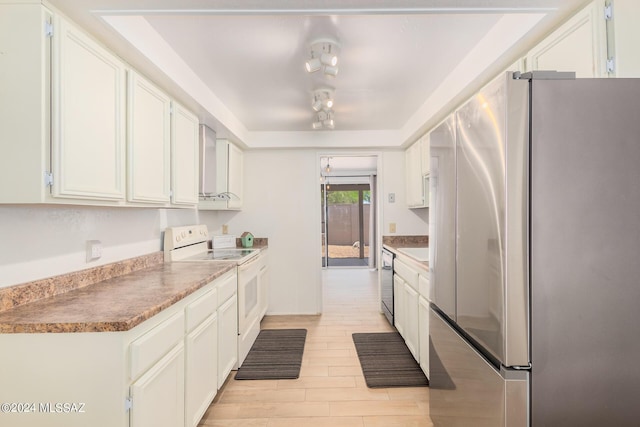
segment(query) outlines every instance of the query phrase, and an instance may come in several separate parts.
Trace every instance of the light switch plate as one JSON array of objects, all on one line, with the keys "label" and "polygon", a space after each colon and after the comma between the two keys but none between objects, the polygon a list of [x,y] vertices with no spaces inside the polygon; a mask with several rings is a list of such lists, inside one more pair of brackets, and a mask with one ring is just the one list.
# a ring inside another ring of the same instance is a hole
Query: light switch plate
[{"label": "light switch plate", "polygon": [[396,231],[396,223],[389,223],[389,232],[391,233],[395,233]]},{"label": "light switch plate", "polygon": [[389,193],[388,196],[388,202],[391,203],[395,203],[395,193]]}]

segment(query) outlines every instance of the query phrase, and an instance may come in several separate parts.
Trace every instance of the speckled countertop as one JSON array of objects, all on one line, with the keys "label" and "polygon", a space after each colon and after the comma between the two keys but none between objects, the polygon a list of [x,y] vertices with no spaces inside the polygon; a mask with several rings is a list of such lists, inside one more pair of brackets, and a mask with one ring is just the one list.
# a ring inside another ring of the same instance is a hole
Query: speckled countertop
[{"label": "speckled countertop", "polygon": [[125,331],[129,330],[209,283],[235,267],[235,262],[178,263],[162,263],[113,278],[108,279],[60,294],[21,305],[0,312],[0,333],[96,332],[117,331]]},{"label": "speckled countertop", "polygon": [[422,236],[383,236],[383,247],[393,252],[396,256],[401,255],[404,259],[408,259],[422,268],[429,270],[429,262],[425,262],[419,261],[405,254],[401,254],[398,252],[398,248],[410,248],[429,247],[428,235]]}]

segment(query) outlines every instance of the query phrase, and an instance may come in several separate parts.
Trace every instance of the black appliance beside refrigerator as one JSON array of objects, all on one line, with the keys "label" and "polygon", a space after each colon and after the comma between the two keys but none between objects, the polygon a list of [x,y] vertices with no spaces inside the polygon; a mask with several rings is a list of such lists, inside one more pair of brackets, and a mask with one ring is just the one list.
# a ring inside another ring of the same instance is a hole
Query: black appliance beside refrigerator
[{"label": "black appliance beside refrigerator", "polygon": [[392,326],[394,325],[394,296],[393,277],[394,273],[393,268],[393,264],[395,256],[394,253],[386,249],[382,249],[381,256],[381,308],[387,319]]},{"label": "black appliance beside refrigerator", "polygon": [[436,426],[637,426],[640,422],[640,334],[640,139],[640,79],[575,79],[572,73],[536,72],[521,75],[508,73],[493,81],[431,133],[430,269],[436,295],[430,309],[430,416]]}]

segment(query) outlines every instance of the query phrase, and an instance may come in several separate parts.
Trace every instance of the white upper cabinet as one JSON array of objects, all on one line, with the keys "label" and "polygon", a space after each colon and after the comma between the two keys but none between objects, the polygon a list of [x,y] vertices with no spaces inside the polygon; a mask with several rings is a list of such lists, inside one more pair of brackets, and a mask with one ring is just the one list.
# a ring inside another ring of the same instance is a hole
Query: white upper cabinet
[{"label": "white upper cabinet", "polygon": [[57,197],[87,198],[120,200],[124,197],[125,125],[125,65],[116,57],[104,49],[71,24],[62,19],[56,19],[54,29],[57,33],[54,51],[54,69],[52,162],[53,182],[53,195]]},{"label": "white upper cabinet", "polygon": [[125,136],[124,132],[125,114],[125,66],[119,59],[100,46],[78,29],[63,19],[55,19],[54,31],[59,32],[55,38],[53,78],[53,138],[51,146],[53,179],[53,195],[57,197],[90,198],[112,200],[122,200],[124,196],[124,187]]},{"label": "white upper cabinet", "polygon": [[[200,150],[203,161],[200,166],[201,191],[207,194],[206,198],[199,201],[198,210],[241,210],[243,200],[243,153],[241,149],[226,139],[215,139],[215,133],[211,132],[207,135],[207,129],[201,126],[200,145]],[[223,195],[217,197],[214,195]]]},{"label": "white upper cabinet", "polygon": [[129,71],[128,98],[128,200],[132,202],[155,203],[163,204],[170,201],[170,108],[171,100],[166,94],[134,71]]},{"label": "white upper cabinet", "polygon": [[53,203],[113,206],[177,206],[194,207],[197,203],[198,150],[197,145],[197,118],[178,105],[173,125],[174,144],[172,153],[172,128],[169,96],[132,70],[127,81],[127,65],[69,21],[38,3],[0,3],[0,118],[0,150],[11,155],[0,156],[0,180],[9,184],[0,193],[0,203]]},{"label": "white upper cabinet", "polygon": [[199,164],[198,141],[198,118],[180,105],[174,102],[173,107],[171,132],[172,136],[171,141],[171,175],[172,203],[178,205],[186,205],[195,206],[198,202],[198,172]]},{"label": "white upper cabinet", "polygon": [[640,56],[638,53],[638,46],[640,46],[640,25],[638,25],[640,18],[640,2],[637,0],[610,0],[606,2],[611,5],[611,19],[608,23],[608,45],[609,57],[613,59],[614,67],[614,76],[622,78],[636,78],[640,77]]},{"label": "white upper cabinet", "polygon": [[5,155],[0,157],[0,181],[12,184],[4,186],[0,194],[0,203],[62,203],[116,205],[124,203],[125,194],[125,68],[122,62],[67,21],[55,16],[40,4],[13,3],[0,5],[0,68],[2,75],[0,82],[0,114],[2,118],[0,129],[0,147]]},{"label": "white upper cabinet", "polygon": [[422,176],[426,175],[430,173],[430,140],[429,133],[420,139],[421,159],[421,172]]},{"label": "white upper cabinet", "polygon": [[228,191],[230,194],[230,198],[228,201],[228,209],[242,209],[243,199],[243,152],[238,147],[230,143],[228,155],[229,155],[228,162],[229,167],[228,172]]},{"label": "white upper cabinet", "polygon": [[39,5],[13,4],[0,4],[0,74],[0,148],[3,154],[0,158],[0,180],[3,184],[0,193],[0,201],[4,203],[32,203],[43,202],[48,195],[50,187],[46,186],[44,174],[50,171],[50,110],[49,106],[51,83],[50,69],[52,48],[52,42],[45,30],[45,24],[51,25],[53,19],[50,12]]},{"label": "white upper cabinet", "polygon": [[410,208],[422,208],[428,206],[428,201],[425,195],[425,183],[424,176],[429,173],[430,164],[429,155],[429,136],[425,135],[410,146],[405,152],[405,162],[406,196],[407,206]]},{"label": "white upper cabinet", "polygon": [[603,0],[596,0],[577,13],[564,24],[552,33],[530,51],[526,58],[527,71],[540,70],[575,71],[577,77],[606,77],[606,35]]}]

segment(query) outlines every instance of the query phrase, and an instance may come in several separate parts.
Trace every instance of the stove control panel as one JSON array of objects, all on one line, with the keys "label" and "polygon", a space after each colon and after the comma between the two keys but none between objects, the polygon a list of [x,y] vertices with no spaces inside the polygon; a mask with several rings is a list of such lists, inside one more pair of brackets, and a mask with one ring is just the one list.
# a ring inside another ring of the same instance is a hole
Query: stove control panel
[{"label": "stove control panel", "polygon": [[164,242],[164,251],[168,251],[187,246],[208,241],[208,230],[206,225],[190,225],[192,226],[172,227],[165,229]]}]

